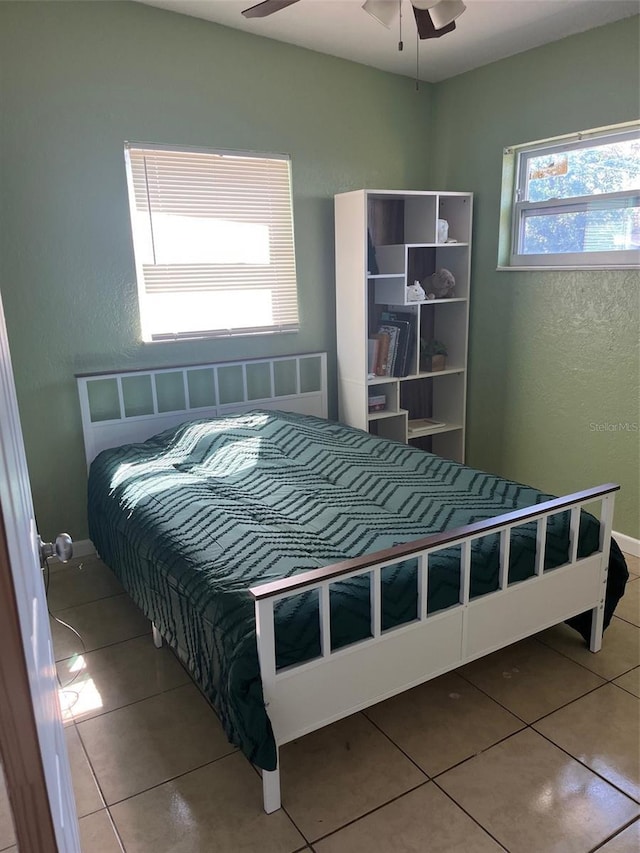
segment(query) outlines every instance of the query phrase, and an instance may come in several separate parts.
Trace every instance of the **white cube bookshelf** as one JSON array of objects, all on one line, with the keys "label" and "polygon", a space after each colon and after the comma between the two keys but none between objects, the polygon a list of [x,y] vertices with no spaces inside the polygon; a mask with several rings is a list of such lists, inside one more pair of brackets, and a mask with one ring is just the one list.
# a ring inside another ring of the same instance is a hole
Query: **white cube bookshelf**
[{"label": "white cube bookshelf", "polygon": [[[359,190],[335,196],[336,284],[339,420],[384,437],[410,443],[451,459],[464,461],[472,219],[473,196],[469,193],[453,193],[413,191]],[[396,375],[371,375],[368,370],[368,340],[391,315],[412,329],[409,358],[399,357],[391,368]],[[452,297],[414,302],[407,299],[407,287],[415,281],[428,282],[428,276],[444,267],[455,277],[455,292]],[[428,370],[420,359],[420,338],[444,342],[448,352],[444,370]],[[386,409],[369,412],[368,398],[383,394],[386,398]],[[438,242],[438,219],[448,222],[448,242]],[[376,269],[370,269],[369,237],[374,245]]]}]

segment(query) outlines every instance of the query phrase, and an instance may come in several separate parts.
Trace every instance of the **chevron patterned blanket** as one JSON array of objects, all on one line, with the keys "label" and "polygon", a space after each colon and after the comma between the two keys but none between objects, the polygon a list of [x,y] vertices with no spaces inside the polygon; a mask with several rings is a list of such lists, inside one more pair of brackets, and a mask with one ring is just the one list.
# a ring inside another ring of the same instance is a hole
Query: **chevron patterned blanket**
[{"label": "chevron patterned blanket", "polygon": [[[120,579],[128,593],[176,651],[215,708],[229,737],[254,763],[266,769],[275,768],[275,747],[263,700],[256,646],[253,602],[248,587],[340,561],[545,501],[551,497],[531,488],[335,423],[303,415],[261,411],[186,424],[141,443],[102,452],[92,464],[89,481],[89,533],[100,555]],[[279,667],[314,657],[319,652],[318,597],[309,592],[280,603],[276,615],[276,650]],[[369,585],[366,577],[334,584],[331,596],[332,643],[336,647],[369,636]],[[407,560],[383,570],[383,629],[415,618],[417,603],[416,560]],[[459,600],[459,552],[450,547],[430,559],[428,609],[434,612]],[[472,553],[471,596],[483,595],[497,588],[499,541],[495,534],[477,541]],[[513,529],[509,573],[510,582],[525,579],[534,571],[535,524]],[[567,561],[569,538],[567,512],[549,522],[545,569]],[[598,548],[598,522],[582,512],[579,555],[584,557]]]}]

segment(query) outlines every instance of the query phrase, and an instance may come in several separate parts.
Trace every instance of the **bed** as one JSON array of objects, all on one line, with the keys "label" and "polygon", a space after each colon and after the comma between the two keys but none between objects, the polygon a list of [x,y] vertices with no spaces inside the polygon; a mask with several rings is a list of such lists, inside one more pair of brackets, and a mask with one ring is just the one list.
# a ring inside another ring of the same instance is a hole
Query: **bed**
[{"label": "bed", "polygon": [[[164,639],[178,654],[218,713],[227,735],[262,771],[265,812],[280,808],[278,749],[284,743],[558,622],[569,620],[596,652],[627,578],[623,557],[611,539],[614,483],[561,498],[326,420],[326,361],[323,353],[283,358],[79,377],[88,464],[90,535],[96,549],[152,623],[156,645]],[[582,508],[597,509],[599,519]]]}]

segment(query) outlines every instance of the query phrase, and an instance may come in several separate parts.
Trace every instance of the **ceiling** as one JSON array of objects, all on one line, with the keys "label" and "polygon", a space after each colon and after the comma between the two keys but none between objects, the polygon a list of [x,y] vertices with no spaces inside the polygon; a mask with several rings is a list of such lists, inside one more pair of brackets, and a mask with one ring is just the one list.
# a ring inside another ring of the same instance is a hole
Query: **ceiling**
[{"label": "ceiling", "polygon": [[398,52],[398,26],[387,29],[361,9],[364,0],[303,0],[266,18],[245,19],[240,12],[259,0],[136,0],[146,4],[196,17],[265,37],[289,43],[391,72],[436,82],[494,61],[638,13],[640,8],[639,0],[464,0],[468,8],[458,20],[456,30],[438,39],[420,41],[418,58],[416,28],[409,0],[401,0],[404,50]]}]

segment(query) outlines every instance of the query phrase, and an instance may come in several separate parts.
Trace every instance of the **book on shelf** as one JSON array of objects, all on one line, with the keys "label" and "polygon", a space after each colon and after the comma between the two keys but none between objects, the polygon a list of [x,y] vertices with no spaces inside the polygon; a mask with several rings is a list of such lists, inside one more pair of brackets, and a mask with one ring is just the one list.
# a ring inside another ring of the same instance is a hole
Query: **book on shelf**
[{"label": "book on shelf", "polygon": [[387,371],[389,355],[390,339],[390,334],[383,332],[377,332],[372,337],[378,341],[377,355],[376,358],[374,372],[376,376],[384,376],[388,375]]},{"label": "book on shelf", "polygon": [[391,376],[395,375],[394,371],[398,355],[398,346],[400,331],[398,327],[390,323],[386,324],[381,324],[378,329],[379,334],[387,334],[389,337],[389,348],[385,371],[382,375]]},{"label": "book on shelf", "polygon": [[369,413],[377,412],[386,410],[387,405],[386,394],[382,394],[380,395],[370,395],[368,398],[368,409]]},{"label": "book on shelf", "polygon": [[375,374],[378,357],[380,342],[378,338],[369,338],[368,341],[368,370],[367,368],[368,375],[373,375]]},{"label": "book on shelf", "polygon": [[398,327],[400,332],[399,347],[400,354],[396,362],[392,375],[402,377],[411,374],[415,355],[417,331],[417,321],[416,314],[411,312],[398,312],[384,311],[381,316],[382,321],[388,325],[392,324]]},{"label": "book on shelf", "polygon": [[422,418],[420,419],[413,419],[408,421],[408,433],[410,434],[430,429],[435,429],[446,426],[446,422],[439,421],[432,418]]}]

